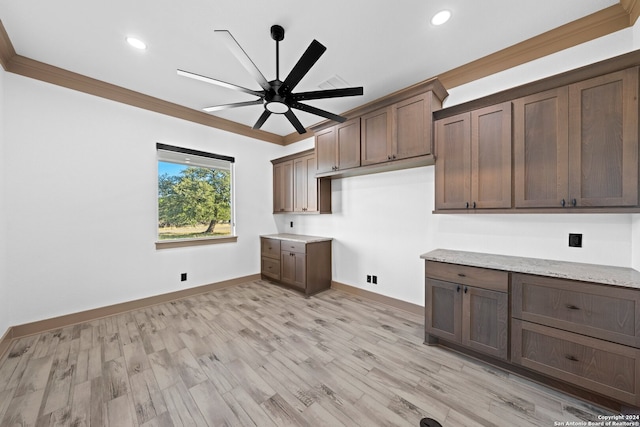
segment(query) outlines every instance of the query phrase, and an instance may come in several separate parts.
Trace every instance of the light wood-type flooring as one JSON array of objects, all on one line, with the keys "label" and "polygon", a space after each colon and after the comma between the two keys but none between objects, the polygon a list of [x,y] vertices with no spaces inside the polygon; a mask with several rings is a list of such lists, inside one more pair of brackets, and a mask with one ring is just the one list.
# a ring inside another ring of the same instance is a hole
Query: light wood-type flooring
[{"label": "light wood-type flooring", "polygon": [[508,373],[438,347],[423,345],[423,318],[333,289],[307,299],[292,291],[260,280],[16,340],[0,360],[0,426],[292,426],[418,426],[422,417],[432,417],[446,426],[554,426],[554,422],[594,421],[601,410]]}]

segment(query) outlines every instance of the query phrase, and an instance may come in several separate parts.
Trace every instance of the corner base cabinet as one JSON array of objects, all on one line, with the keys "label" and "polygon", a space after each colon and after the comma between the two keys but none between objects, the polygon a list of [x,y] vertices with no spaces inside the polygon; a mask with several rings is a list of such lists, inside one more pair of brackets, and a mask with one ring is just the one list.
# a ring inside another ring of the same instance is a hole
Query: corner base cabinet
[{"label": "corner base cabinet", "polygon": [[261,236],[261,277],[266,280],[272,281],[300,291],[309,296],[330,288],[332,276],[331,245],[331,239],[322,237],[287,234],[276,234],[278,235]]},{"label": "corner base cabinet", "polygon": [[421,256],[425,261],[425,343],[431,345],[439,344],[570,394],[620,412],[640,413],[640,272],[627,268],[535,259],[439,249]]}]

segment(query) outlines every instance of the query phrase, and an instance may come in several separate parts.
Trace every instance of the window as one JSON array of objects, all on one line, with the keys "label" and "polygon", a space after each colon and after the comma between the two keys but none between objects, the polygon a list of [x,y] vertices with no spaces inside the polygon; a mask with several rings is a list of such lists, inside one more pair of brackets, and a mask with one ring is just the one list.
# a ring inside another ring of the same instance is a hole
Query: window
[{"label": "window", "polygon": [[235,240],[234,202],[233,191],[233,174],[234,158],[220,155],[161,144],[157,144],[158,170],[158,246],[168,242],[201,242],[218,243],[214,240],[228,241],[231,237]]}]

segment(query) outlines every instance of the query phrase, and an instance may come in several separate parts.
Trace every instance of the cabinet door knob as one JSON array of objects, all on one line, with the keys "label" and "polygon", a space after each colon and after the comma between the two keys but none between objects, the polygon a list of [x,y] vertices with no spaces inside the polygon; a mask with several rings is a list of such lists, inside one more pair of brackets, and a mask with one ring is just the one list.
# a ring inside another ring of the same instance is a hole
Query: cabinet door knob
[{"label": "cabinet door knob", "polygon": [[579,361],[579,359],[572,355],[565,355],[565,357],[567,360],[574,361]]},{"label": "cabinet door knob", "polygon": [[456,291],[456,292],[460,292],[460,287],[458,284]]},{"label": "cabinet door knob", "polygon": [[467,208],[468,210],[469,206],[469,202],[466,202],[465,208]]},{"label": "cabinet door knob", "polygon": [[389,155],[387,156],[388,160],[391,160],[393,158],[391,157],[393,156]]},{"label": "cabinet door knob", "polygon": [[574,305],[570,304],[566,304],[566,308],[572,310],[580,310],[580,308]]},{"label": "cabinet door knob", "polygon": [[394,155],[396,154],[392,155],[392,159],[396,159],[396,155]]},{"label": "cabinet door knob", "polygon": [[473,205],[473,209],[477,208],[476,207],[476,203],[474,200]]},{"label": "cabinet door knob", "polygon": [[577,201],[574,197],[574,199],[572,199],[572,205],[574,208],[577,204]]},{"label": "cabinet door knob", "polygon": [[465,287],[464,290],[465,295],[468,291],[468,287]]},{"label": "cabinet door knob", "polygon": [[564,197],[561,202],[561,206],[564,207],[565,207],[565,203],[566,204]]}]

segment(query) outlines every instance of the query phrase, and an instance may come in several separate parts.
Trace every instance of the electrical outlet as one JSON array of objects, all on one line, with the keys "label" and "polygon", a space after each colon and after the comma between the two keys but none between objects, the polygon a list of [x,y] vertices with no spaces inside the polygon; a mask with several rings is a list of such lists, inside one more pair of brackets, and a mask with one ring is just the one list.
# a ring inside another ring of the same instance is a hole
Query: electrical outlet
[{"label": "electrical outlet", "polygon": [[374,275],[372,277],[372,282],[373,284],[377,284],[377,277],[378,276]]},{"label": "electrical outlet", "polygon": [[570,233],[569,236],[569,247],[582,247],[582,235],[581,233],[577,234]]},{"label": "electrical outlet", "polygon": [[372,278],[371,275],[367,275],[366,278],[367,283],[371,283]]},{"label": "electrical outlet", "polygon": [[181,275],[180,279],[182,282],[187,281],[187,273],[181,273]]}]

